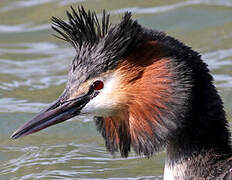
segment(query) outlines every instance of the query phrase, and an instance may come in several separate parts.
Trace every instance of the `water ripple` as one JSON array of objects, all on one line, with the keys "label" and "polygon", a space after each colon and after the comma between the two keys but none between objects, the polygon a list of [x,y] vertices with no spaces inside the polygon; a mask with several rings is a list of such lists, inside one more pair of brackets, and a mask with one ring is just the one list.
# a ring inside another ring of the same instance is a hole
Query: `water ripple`
[{"label": "water ripple", "polygon": [[[213,70],[222,68],[227,67],[231,67],[232,69],[232,49],[221,49],[223,50],[219,50],[211,52],[204,53],[202,56],[202,59],[208,64],[210,69]],[[232,86],[232,76],[231,76],[227,74],[213,74],[214,79],[218,82],[217,87],[224,87],[231,88]]]},{"label": "water ripple", "polygon": [[[47,42],[37,42],[35,43],[24,43],[4,44],[0,44],[0,53],[10,53],[27,54],[34,53],[51,54],[70,54],[70,49],[68,48],[62,48],[53,43]],[[14,47],[10,49],[9,48],[9,47]]]},{"label": "water ripple", "polygon": [[27,23],[27,24],[11,25],[0,25],[0,33],[16,33],[27,32],[38,31],[43,30],[50,29],[50,24],[45,24],[37,26],[36,26],[32,23]]},{"label": "water ripple", "polygon": [[[232,49],[224,49],[215,51],[211,52],[208,52],[203,54],[202,57],[209,65],[211,69],[219,68],[220,67],[226,65],[231,65],[232,55]],[[224,60],[227,59],[231,61],[221,61]]]},{"label": "water ripple", "polygon": [[21,1],[17,1],[9,4],[9,5],[2,8],[0,8],[0,13],[5,12],[21,8],[25,8],[30,7],[37,6],[45,4],[54,2],[58,4],[59,5],[66,5],[74,3],[84,1],[82,0],[75,0],[77,1],[71,0],[42,0],[38,1],[32,0],[19,0]]},{"label": "water ripple", "polygon": [[62,0],[64,1],[60,1],[59,4],[61,6],[67,5],[71,5],[78,2],[83,2],[86,0]]},{"label": "water ripple", "polygon": [[14,112],[30,112],[34,113],[38,112],[43,108],[47,106],[48,105],[44,103],[34,102],[30,102],[27,100],[20,100],[12,98],[1,98],[0,101],[0,108],[1,106],[0,112],[9,112],[7,113]]},{"label": "water ripple", "polygon": [[[51,43],[45,42],[41,42],[39,43],[24,43],[16,44],[12,47],[8,44],[0,44],[0,54],[4,55],[5,54],[23,54],[28,54],[32,56],[35,54],[39,54],[44,56],[48,56],[48,57],[36,59],[26,59],[28,60],[23,59],[23,61],[17,60],[6,59],[0,58],[0,64],[1,62],[0,70],[1,74],[6,74],[14,76],[17,76],[17,80],[7,80],[7,82],[4,80],[0,80],[0,88],[6,90],[11,90],[17,88],[21,86],[28,86],[30,90],[36,89],[47,88],[53,85],[59,85],[65,83],[67,78],[66,73],[62,73],[67,71],[68,67],[72,60],[74,56],[73,51],[69,48],[63,48]],[[7,48],[3,47],[9,47]]]},{"label": "water ripple", "polygon": [[160,13],[172,10],[183,7],[195,5],[201,5],[199,4],[207,5],[224,6],[228,7],[232,7],[232,2],[228,0],[188,0],[190,1],[185,1],[169,5],[160,6],[156,7],[143,8],[139,7],[135,7],[123,8],[111,11],[110,12],[110,13],[115,14],[123,13],[128,12],[126,11],[132,12],[136,14],[149,14]]},{"label": "water ripple", "polygon": [[[45,145],[22,147],[0,147],[0,149],[3,153],[8,151],[18,154],[18,156],[7,161],[2,163],[2,167],[0,170],[0,175],[11,173],[15,173],[18,171],[29,168],[33,170],[28,174],[21,177],[19,179],[45,178],[70,178],[86,176],[89,174],[96,174],[108,172],[114,172],[115,170],[119,170],[124,167],[108,167],[108,164],[115,163],[119,164],[123,162],[120,161],[131,162],[129,161],[139,159],[142,157],[131,157],[126,159],[119,157],[112,158],[110,154],[106,152],[104,147],[98,147],[94,144],[75,144],[71,143],[66,145]],[[67,169],[62,170],[56,167],[57,165],[61,166],[69,163],[72,164],[79,164],[71,166]],[[45,170],[47,166],[50,166],[49,170]],[[36,167],[40,167],[40,168],[36,170]],[[20,177],[15,177],[16,180]]]}]

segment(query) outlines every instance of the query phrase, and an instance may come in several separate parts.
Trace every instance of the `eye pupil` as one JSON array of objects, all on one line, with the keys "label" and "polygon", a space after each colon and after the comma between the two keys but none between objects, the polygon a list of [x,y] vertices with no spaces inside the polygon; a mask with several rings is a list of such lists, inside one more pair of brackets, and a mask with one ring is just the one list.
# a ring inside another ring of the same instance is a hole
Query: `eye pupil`
[{"label": "eye pupil", "polygon": [[103,89],[104,85],[104,83],[102,81],[98,80],[94,82],[93,85],[93,89],[95,90],[99,90]]}]

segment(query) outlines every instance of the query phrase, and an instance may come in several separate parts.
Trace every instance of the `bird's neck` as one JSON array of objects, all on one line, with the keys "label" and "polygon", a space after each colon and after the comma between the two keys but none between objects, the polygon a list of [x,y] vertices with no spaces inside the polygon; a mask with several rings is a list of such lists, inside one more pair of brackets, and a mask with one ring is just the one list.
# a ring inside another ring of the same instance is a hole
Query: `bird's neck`
[{"label": "bird's neck", "polygon": [[164,176],[164,180],[176,180],[197,179],[222,179],[218,177],[222,176],[222,174],[232,170],[230,166],[231,166],[231,153],[229,154],[224,154],[216,152],[213,150],[209,150],[205,152],[203,151],[197,154],[193,154],[192,157],[185,158],[179,161],[175,162],[169,158],[169,155],[167,158],[165,162]]},{"label": "bird's neck", "polygon": [[[217,124],[212,124],[211,120],[207,119],[205,123],[208,124],[208,127],[204,127],[200,124],[195,127],[192,123],[190,128],[192,128],[196,131],[184,130],[180,130],[179,135],[175,137],[175,140],[168,141],[167,150],[167,155],[165,163],[164,176],[164,180],[168,180],[175,179],[179,180],[190,179],[203,179],[210,176],[210,174],[216,173],[215,174],[219,173],[218,170],[225,160],[232,156],[232,152],[230,144],[228,137],[227,125],[223,123],[225,125],[220,125],[220,119]],[[217,131],[212,130],[217,127]],[[207,131],[207,134],[203,133]]]},{"label": "bird's neck", "polygon": [[[222,163],[232,155],[232,151],[230,143],[230,133],[228,129],[228,122],[226,119],[222,101],[215,88],[212,82],[212,78],[209,73],[205,65],[201,64],[197,69],[192,70],[199,73],[193,73],[193,84],[190,98],[187,104],[189,108],[189,112],[185,113],[184,120],[179,128],[171,132],[173,136],[168,139],[167,146],[167,157],[165,167],[165,173],[164,180],[175,179],[204,179],[209,176],[212,172],[219,173],[220,168],[216,167],[217,165]],[[193,178],[189,178],[190,175]]]}]

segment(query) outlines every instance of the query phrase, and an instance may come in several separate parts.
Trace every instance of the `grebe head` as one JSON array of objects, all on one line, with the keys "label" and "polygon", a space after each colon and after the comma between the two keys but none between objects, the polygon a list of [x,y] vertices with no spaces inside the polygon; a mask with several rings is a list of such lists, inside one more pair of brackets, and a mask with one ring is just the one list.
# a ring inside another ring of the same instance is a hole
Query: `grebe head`
[{"label": "grebe head", "polygon": [[[81,6],[77,11],[67,12],[68,21],[66,22],[54,17],[52,18],[54,30],[59,33],[58,37],[72,44],[76,51],[76,55],[72,63],[69,73],[67,85],[62,95],[49,107],[37,115],[17,130],[11,137],[15,139],[33,133],[81,114],[89,114],[93,115],[96,122],[97,129],[101,132],[105,140],[107,149],[112,153],[119,150],[123,157],[127,157],[131,147],[139,154],[143,154],[149,157],[155,152],[166,146],[169,142],[176,143],[176,137],[180,135],[180,130],[187,126],[194,117],[195,110],[192,107],[197,105],[197,102],[200,98],[205,99],[204,95],[200,93],[199,99],[196,100],[195,91],[201,91],[203,86],[210,88],[212,79],[205,64],[200,60],[200,56],[189,48],[176,40],[167,36],[163,33],[147,29],[139,25],[136,21],[132,20],[130,13],[125,13],[120,23],[115,25],[110,25],[109,20],[109,15],[103,12],[101,23],[99,21],[95,13],[88,11],[87,13]],[[199,123],[194,121],[193,125]],[[203,108],[200,104],[199,108]]]}]

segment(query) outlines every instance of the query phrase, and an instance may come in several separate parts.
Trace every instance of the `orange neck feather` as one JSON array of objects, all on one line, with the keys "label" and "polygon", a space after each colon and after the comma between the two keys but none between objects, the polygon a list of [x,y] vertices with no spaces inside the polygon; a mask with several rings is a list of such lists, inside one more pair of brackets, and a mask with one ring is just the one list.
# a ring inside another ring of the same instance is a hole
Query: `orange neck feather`
[{"label": "orange neck feather", "polygon": [[[131,144],[137,153],[143,153],[148,156],[152,155],[153,151],[159,150],[156,145],[162,144],[161,140],[154,130],[162,126],[164,122],[161,119],[164,111],[168,109],[166,104],[171,101],[172,88],[171,87],[172,80],[171,78],[172,74],[169,68],[170,60],[161,58],[159,49],[156,45],[156,41],[152,41],[137,49],[125,60],[120,63],[116,71],[121,75],[121,86],[119,91],[124,91],[118,95],[124,95],[121,98],[124,104],[124,109],[120,108],[116,116],[104,118],[106,138],[108,136],[108,143],[113,143],[115,148],[119,148],[123,156],[127,156],[127,153],[124,153],[126,147],[128,152],[130,149],[130,145],[128,146],[128,142]],[[126,141],[127,145],[124,145]]]}]

